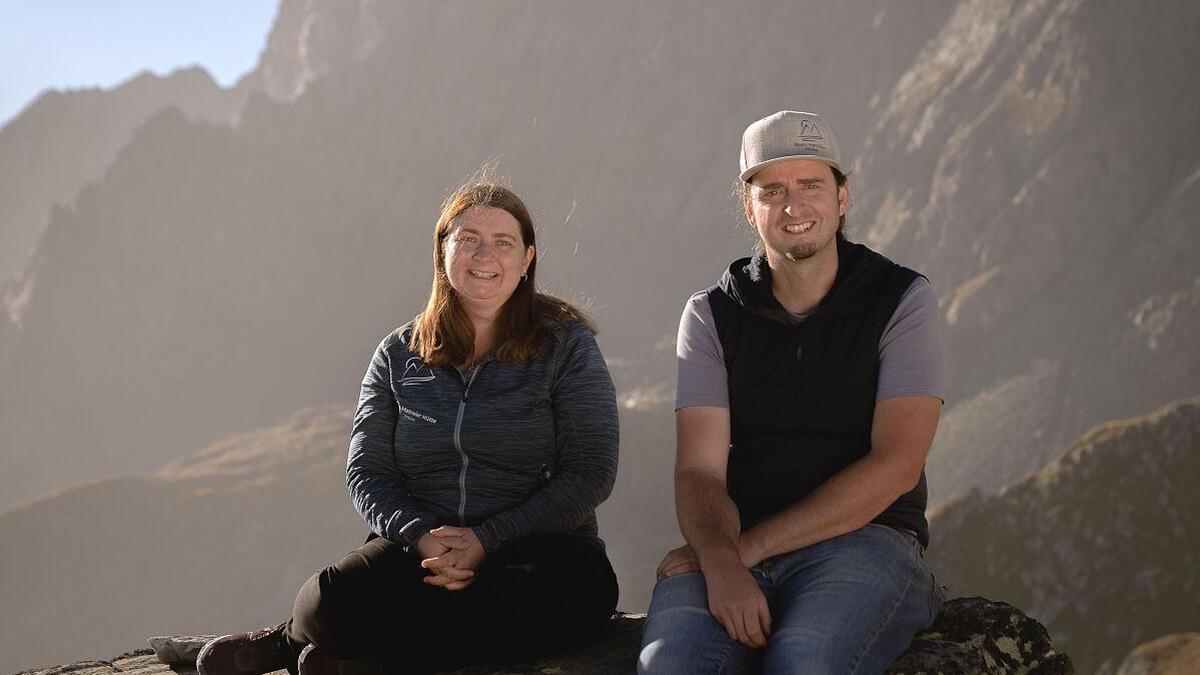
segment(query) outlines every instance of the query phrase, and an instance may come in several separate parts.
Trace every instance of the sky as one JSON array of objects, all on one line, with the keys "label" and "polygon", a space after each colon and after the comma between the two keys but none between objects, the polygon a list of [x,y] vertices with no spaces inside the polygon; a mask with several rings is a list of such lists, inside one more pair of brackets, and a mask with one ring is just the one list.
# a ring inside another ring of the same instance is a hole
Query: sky
[{"label": "sky", "polygon": [[202,65],[222,86],[229,86],[255,66],[275,16],[279,0],[0,0],[0,125],[6,124],[45,89],[112,87],[146,69],[163,76],[180,67]]}]

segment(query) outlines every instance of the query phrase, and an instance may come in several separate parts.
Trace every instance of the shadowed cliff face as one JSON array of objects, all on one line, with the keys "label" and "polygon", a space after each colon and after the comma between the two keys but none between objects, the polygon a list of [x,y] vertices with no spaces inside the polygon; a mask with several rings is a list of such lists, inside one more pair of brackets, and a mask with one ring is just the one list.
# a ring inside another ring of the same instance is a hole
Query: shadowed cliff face
[{"label": "shadowed cliff face", "polygon": [[1057,460],[995,496],[970,495],[946,504],[930,521],[935,544],[930,551],[933,566],[953,595],[983,594],[1013,603],[1046,625],[1057,645],[1070,655],[1081,673],[1111,673],[1133,646],[1161,635],[1195,629],[1200,603],[1194,590],[1200,582],[1200,501],[1194,487],[1200,479],[1200,399],[1191,399],[1139,418],[1102,425],[1082,436]]}]

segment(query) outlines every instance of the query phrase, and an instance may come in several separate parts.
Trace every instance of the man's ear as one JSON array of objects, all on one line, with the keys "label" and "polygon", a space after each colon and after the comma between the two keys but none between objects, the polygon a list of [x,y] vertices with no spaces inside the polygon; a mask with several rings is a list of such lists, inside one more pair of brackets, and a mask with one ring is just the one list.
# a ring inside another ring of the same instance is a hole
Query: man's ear
[{"label": "man's ear", "polygon": [[745,184],[742,189],[742,203],[744,216],[748,224],[753,230],[757,229],[753,216],[751,205],[751,194],[752,186],[749,184]]}]

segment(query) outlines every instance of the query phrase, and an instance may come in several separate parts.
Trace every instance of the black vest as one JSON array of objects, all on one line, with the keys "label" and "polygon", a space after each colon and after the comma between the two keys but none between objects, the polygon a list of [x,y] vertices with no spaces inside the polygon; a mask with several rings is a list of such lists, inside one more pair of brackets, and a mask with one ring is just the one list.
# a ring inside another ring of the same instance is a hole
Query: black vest
[{"label": "black vest", "polygon": [[[838,236],[839,269],[832,288],[815,310],[797,322],[773,297],[769,267],[763,255],[737,260],[707,294],[724,352],[728,381],[731,422],[731,444],[727,476],[728,492],[739,510],[743,529],[794,504],[869,451],[879,368],[879,341],[903,294],[919,274],[861,245],[849,243]],[[924,545],[928,542],[926,478],[923,473],[917,486],[890,505],[874,522],[914,531]]]}]

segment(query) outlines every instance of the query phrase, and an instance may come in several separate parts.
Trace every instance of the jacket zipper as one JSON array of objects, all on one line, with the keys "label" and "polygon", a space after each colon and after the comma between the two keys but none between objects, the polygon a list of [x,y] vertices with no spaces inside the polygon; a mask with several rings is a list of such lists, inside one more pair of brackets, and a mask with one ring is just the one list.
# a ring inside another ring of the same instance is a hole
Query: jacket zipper
[{"label": "jacket zipper", "polygon": [[465,527],[466,485],[466,476],[469,464],[469,457],[462,446],[461,439],[461,430],[469,389],[482,365],[482,362],[472,370],[469,378],[460,374],[464,383],[464,391],[458,409],[453,434],[454,445],[460,456],[461,464],[459,479],[460,500],[458,510],[459,527]]}]

